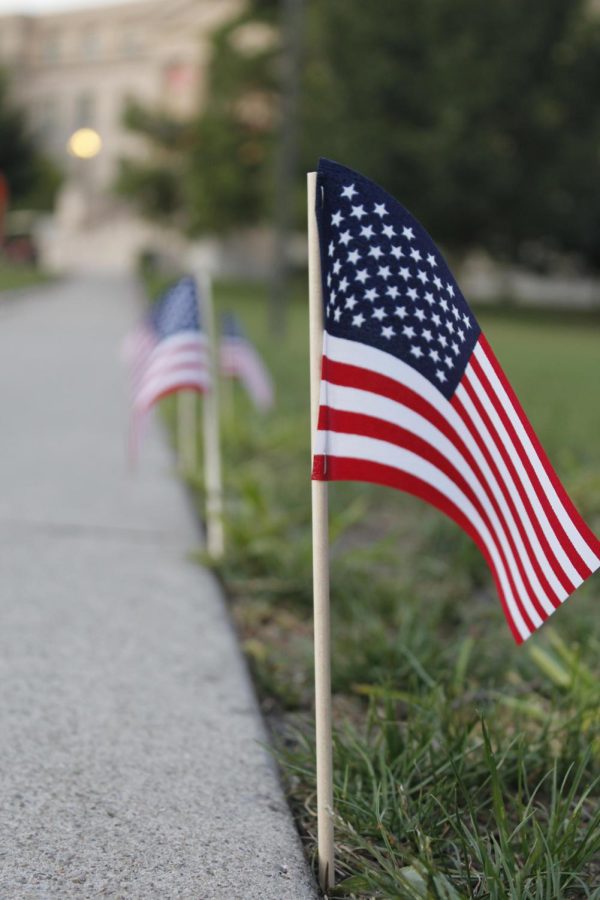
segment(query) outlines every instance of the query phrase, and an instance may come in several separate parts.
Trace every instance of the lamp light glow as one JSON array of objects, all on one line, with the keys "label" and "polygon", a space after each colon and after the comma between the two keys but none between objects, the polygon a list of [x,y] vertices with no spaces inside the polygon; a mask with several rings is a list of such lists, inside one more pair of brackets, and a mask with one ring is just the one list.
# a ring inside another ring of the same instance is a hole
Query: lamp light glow
[{"label": "lamp light glow", "polygon": [[82,128],[74,132],[69,139],[67,146],[68,151],[71,155],[81,159],[90,159],[98,155],[102,147],[102,141],[99,134],[93,129],[89,128]]}]

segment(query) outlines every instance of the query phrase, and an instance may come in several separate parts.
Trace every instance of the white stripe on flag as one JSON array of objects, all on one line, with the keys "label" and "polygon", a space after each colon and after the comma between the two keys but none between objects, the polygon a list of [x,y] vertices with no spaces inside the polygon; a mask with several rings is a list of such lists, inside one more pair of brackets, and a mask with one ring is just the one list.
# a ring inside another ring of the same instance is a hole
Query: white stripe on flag
[{"label": "white stripe on flag", "polygon": [[[426,418],[400,403],[372,392],[321,382],[321,404],[336,409],[352,413],[357,413],[379,419],[383,422],[390,422],[425,440],[430,446],[441,453],[463,477],[485,510],[504,557],[516,582],[516,586],[521,600],[526,606],[530,601],[530,589],[525,586],[511,548],[506,530],[500,521],[488,495],[488,488],[480,479],[454,444]],[[517,554],[532,588],[549,615],[555,608],[546,595],[538,579],[519,535],[513,533]],[[333,456],[333,451],[327,450]]]},{"label": "white stripe on flag", "polygon": [[[480,536],[494,562],[506,599],[512,617],[522,638],[527,638],[530,632],[523,619],[510,587],[504,565],[492,536],[476,509],[463,493],[444,473],[421,457],[407,450],[373,438],[332,432],[318,432],[315,447],[316,454],[324,453],[327,445],[329,455],[336,457],[356,459],[376,462],[410,474],[430,485],[446,497],[470,520]],[[528,604],[527,613],[537,628],[543,620],[532,605]]]},{"label": "white stripe on flag", "polygon": [[166,371],[159,377],[154,378],[147,382],[139,392],[134,405],[137,410],[144,410],[158,398],[170,390],[175,388],[179,385],[184,386],[194,386],[201,390],[205,389],[208,383],[205,370],[194,367],[183,368],[175,367],[170,371]]},{"label": "white stripe on flag", "polygon": [[[512,479],[492,437],[463,386],[459,385],[456,391],[456,396],[464,408],[467,417],[472,424],[473,429],[481,435],[489,452],[492,456],[506,490],[517,511],[518,516],[526,527],[528,537],[539,563],[557,595],[564,594],[564,590],[549,563],[548,558],[541,545],[532,522],[526,510],[514,480]],[[576,572],[573,570],[567,575],[572,582],[572,575],[580,580]]]},{"label": "white stripe on flag", "polygon": [[440,392],[423,376],[410,366],[387,353],[362,344],[331,336],[326,333],[324,354],[330,359],[341,364],[358,366],[368,371],[377,372],[410,389],[423,398],[443,417],[463,442],[479,467],[486,481],[486,487],[498,504],[514,539],[522,550],[521,557],[530,568],[530,555],[532,551],[558,600],[562,602],[569,596],[549,566],[545,554],[533,529],[528,530],[527,536],[531,549],[526,551],[518,528],[505,496],[504,489],[512,497],[519,495],[512,481],[501,487],[469,429],[458,413]]},{"label": "white stripe on flag", "polygon": [[[527,474],[516,448],[510,438],[480,381],[471,367],[467,365],[466,377],[475,390],[500,440],[503,444],[516,470],[519,481],[531,504],[545,536],[552,549],[555,559],[563,570],[574,587],[579,586],[583,580],[567,556],[559,539],[551,525]],[[470,416],[476,415],[476,423],[489,442],[490,449],[495,459],[499,459],[506,481],[510,478],[505,465],[497,448],[497,442],[473,406],[470,398],[466,398],[470,409]],[[522,519],[529,523],[529,527],[533,530],[533,524],[518,494]],[[461,401],[465,403],[464,387],[460,386],[456,392],[461,394]]]},{"label": "white stripe on flag", "polygon": [[600,567],[600,560],[591,549],[580,533],[556,492],[554,487],[523,425],[520,417],[488,358],[483,347],[478,345],[475,349],[475,356],[482,367],[488,380],[500,402],[507,413],[521,443],[522,450],[531,462],[543,491],[547,495],[562,526],[581,558],[592,571]]}]

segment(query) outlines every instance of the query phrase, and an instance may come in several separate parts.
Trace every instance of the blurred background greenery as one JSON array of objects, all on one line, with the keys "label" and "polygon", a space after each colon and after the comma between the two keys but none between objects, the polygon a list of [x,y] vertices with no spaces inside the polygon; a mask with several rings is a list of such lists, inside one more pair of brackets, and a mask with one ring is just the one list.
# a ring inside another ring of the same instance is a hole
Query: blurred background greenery
[{"label": "blurred background greenery", "polygon": [[[319,155],[334,158],[380,182],[420,219],[457,265],[482,250],[502,264],[518,263],[538,272],[566,272],[574,277],[598,272],[600,265],[600,202],[594,188],[600,174],[600,114],[596,100],[600,83],[600,7],[595,0],[501,0],[488,6],[474,0],[379,0],[371,5],[354,0],[232,0],[200,28],[191,15],[188,26],[175,9],[170,15],[174,26],[198,35],[197,72],[174,43],[153,65],[157,35],[144,46],[143,20],[153,16],[148,1],[140,3],[139,22],[130,16],[124,23],[129,42],[122,58],[115,54],[117,19],[111,32],[110,15],[74,19],[61,48],[56,23],[41,21],[39,42],[12,59],[0,50],[0,170],[10,185],[12,209],[46,210],[56,196],[61,172],[68,184],[90,185],[104,165],[112,189],[150,220],[189,239],[221,240],[247,229],[267,228],[274,239],[270,261],[272,323],[282,329],[290,272],[303,266],[304,172],[314,169]],[[51,81],[63,63],[82,83],[80,95],[53,96],[34,80],[26,95],[17,88],[34,61],[41,73],[46,65]],[[99,159],[75,166],[64,148],[71,130],[81,124],[98,128],[103,144]],[[108,126],[105,97],[94,94],[94,75],[103,59],[103,40],[123,76],[113,90],[112,113],[121,120]],[[137,61],[148,66],[148,80],[162,78],[163,89],[150,101],[126,72]],[[96,198],[95,219],[115,220],[115,211]],[[82,30],[81,54],[73,51],[73,29]],[[187,6],[202,11],[204,0],[190,0]],[[177,101],[177,91],[190,93],[184,105]],[[184,87],[186,81],[200,80],[199,90]],[[160,233],[155,232],[155,251],[162,252]],[[27,118],[17,104],[29,106]],[[167,20],[164,41],[171,40]],[[77,101],[72,111],[60,108]]]},{"label": "blurred background greenery", "polygon": [[[291,125],[283,114],[295,117],[294,223],[300,227],[305,216],[303,173],[314,168],[319,155],[337,159],[380,182],[423,220],[435,238],[456,252],[482,245],[503,256],[538,262],[544,251],[577,252],[591,267],[600,264],[600,201],[593,188],[600,171],[600,112],[595,101],[600,83],[600,16],[591,4],[578,0],[549,0],[544,4],[506,0],[484,5],[476,0],[378,0],[373,4],[342,0],[325,3],[287,3],[296,11],[286,19],[290,32],[281,34],[282,3],[255,0],[214,35],[209,98],[203,111],[184,127],[169,127],[166,121],[134,108],[129,113],[129,125],[149,135],[163,155],[160,167],[131,162],[123,170],[120,188],[139,199],[149,213],[179,215],[191,232],[212,232],[270,219],[276,200],[276,175],[281,131]],[[282,43],[298,55],[299,64],[291,81],[281,58]],[[259,24],[274,31],[249,47],[243,37]],[[294,93],[292,109],[281,91]]]}]

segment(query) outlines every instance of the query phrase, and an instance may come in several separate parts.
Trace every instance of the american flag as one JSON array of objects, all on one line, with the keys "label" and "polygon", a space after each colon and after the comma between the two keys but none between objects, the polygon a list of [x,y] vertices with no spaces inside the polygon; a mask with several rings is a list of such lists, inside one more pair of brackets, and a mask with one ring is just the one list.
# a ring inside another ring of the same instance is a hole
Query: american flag
[{"label": "american flag", "polygon": [[439,508],[472,537],[490,566],[509,626],[518,644],[529,637],[583,581],[600,566],[600,544],[581,518],[561,484],[512,389],[444,259],[426,231],[397,201],[368,179],[331,161],[321,160],[318,170],[316,212],[319,232],[325,323],[319,419],[312,479],[367,481],[410,492]]},{"label": "american flag", "polygon": [[189,390],[204,392],[210,388],[210,376],[207,339],[201,328],[197,289],[193,277],[185,276],[163,294],[128,341],[126,350],[132,374],[132,450],[138,445],[140,426],[146,412],[160,399],[176,391]]},{"label": "american flag", "polygon": [[266,411],[272,407],[274,402],[274,389],[272,379],[261,358],[252,344],[245,335],[240,322],[232,313],[222,315],[222,328],[220,362],[222,374],[226,377],[239,379],[255,405],[260,411]]}]

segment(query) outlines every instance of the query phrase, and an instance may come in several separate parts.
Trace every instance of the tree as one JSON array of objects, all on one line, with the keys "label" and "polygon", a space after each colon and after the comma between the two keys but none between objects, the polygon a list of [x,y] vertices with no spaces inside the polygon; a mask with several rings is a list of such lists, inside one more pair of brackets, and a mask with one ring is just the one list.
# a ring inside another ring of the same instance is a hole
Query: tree
[{"label": "tree", "polygon": [[163,113],[150,111],[131,100],[126,109],[124,119],[127,127],[151,143],[154,151],[154,160],[149,163],[140,163],[131,159],[122,159],[115,187],[118,192],[133,199],[147,216],[185,229],[189,219],[187,212],[187,193],[184,185],[190,141],[191,125],[173,120]]},{"label": "tree", "polygon": [[[600,201],[594,188],[600,176],[600,110],[596,104],[600,81],[600,21],[585,0],[497,0],[492,5],[475,0],[382,0],[369,5],[359,0],[332,0],[308,5],[301,103],[301,170],[298,174],[295,214],[299,227],[305,218],[304,171],[314,168],[318,156],[330,156],[379,181],[424,221],[436,239],[457,253],[476,245],[505,258],[535,261],[553,251],[577,253],[591,265],[600,267]],[[181,203],[190,232],[217,231],[268,219],[272,210],[273,154],[280,104],[278,89],[278,41],[249,54],[237,37],[249,25],[277,27],[278,5],[254,0],[245,12],[215,34],[208,105],[190,128],[180,167]]]},{"label": "tree", "polygon": [[0,71],[0,169],[7,181],[10,191],[11,205],[34,209],[50,209],[60,181],[60,175],[54,166],[39,150],[27,127],[23,113],[10,102],[8,90],[8,81],[5,75]]},{"label": "tree", "polygon": [[188,123],[177,122],[164,113],[131,106],[125,116],[128,126],[151,141],[155,150],[155,161],[150,165],[129,160],[123,162],[116,189],[135,200],[148,215],[179,223],[188,234],[219,233],[264,219],[268,213],[270,190],[269,182],[273,140],[273,123],[277,83],[274,59],[275,51],[271,41],[244,42],[244,27],[260,25],[270,28],[274,18],[272,3],[262,1],[255,4],[214,33],[207,102],[203,112]]},{"label": "tree", "polygon": [[596,264],[600,264],[599,222],[600,202],[589,186],[597,181],[600,164],[600,116],[596,104],[600,74],[600,29],[583,0],[549,0],[541,5],[532,0],[499,0],[489,5],[476,0],[379,0],[375,7],[352,0],[333,0],[321,6],[312,24],[312,55],[306,67],[304,149],[307,165],[317,154],[333,156],[379,180],[425,222],[437,239],[457,250],[476,245],[513,258],[534,244],[579,251]]}]

